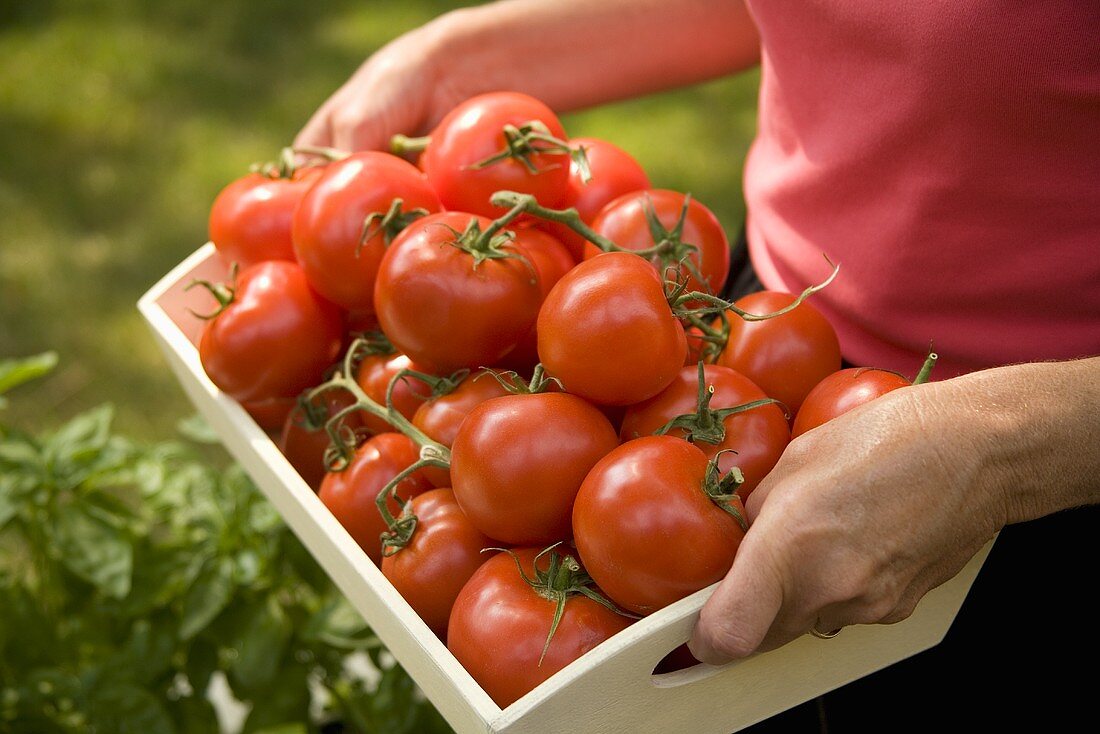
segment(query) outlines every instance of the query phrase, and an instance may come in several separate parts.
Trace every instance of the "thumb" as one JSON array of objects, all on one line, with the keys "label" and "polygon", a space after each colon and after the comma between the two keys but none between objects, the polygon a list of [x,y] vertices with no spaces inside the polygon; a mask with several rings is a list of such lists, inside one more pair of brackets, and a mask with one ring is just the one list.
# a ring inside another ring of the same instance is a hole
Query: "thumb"
[{"label": "thumb", "polygon": [[783,584],[767,544],[766,535],[754,526],[745,537],[730,571],[701,610],[700,616],[688,645],[691,652],[700,661],[717,666],[750,655],[760,646],[781,608],[783,599]]}]

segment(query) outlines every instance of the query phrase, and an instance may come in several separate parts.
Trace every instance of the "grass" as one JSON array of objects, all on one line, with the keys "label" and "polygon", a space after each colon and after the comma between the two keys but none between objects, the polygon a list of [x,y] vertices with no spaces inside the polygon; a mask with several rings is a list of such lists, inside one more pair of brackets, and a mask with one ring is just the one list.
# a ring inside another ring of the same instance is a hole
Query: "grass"
[{"label": "grass", "polygon": [[[208,206],[220,188],[259,160],[268,159],[293,137],[312,111],[374,50],[391,38],[461,3],[430,1],[330,0],[322,4],[283,0],[209,2],[197,0],[16,0],[0,5],[0,217],[0,358],[58,349],[63,363],[51,380],[21,389],[13,398],[6,422],[37,430],[105,400],[117,404],[119,430],[153,439],[172,435],[176,421],[191,411],[135,310],[136,299],[167,270],[204,241]],[[741,164],[755,127],[755,73],[586,111],[564,118],[570,134],[607,137],[638,156],[657,186],[690,191],[715,210],[732,234],[742,221]]]}]

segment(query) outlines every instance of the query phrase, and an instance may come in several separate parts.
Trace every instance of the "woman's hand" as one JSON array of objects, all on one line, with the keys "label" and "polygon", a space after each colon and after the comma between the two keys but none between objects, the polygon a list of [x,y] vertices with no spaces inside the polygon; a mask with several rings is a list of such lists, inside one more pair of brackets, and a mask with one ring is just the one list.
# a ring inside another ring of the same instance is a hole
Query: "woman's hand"
[{"label": "woman's hand", "polygon": [[412,135],[424,133],[452,107],[470,95],[444,74],[440,64],[441,50],[447,37],[448,16],[444,17],[397,38],[366,60],[345,84],[338,89],[313,115],[294,141],[296,146],[324,146],[350,151],[368,149],[384,150],[388,148],[390,138],[398,132]]},{"label": "woman's hand", "polygon": [[752,524],[730,572],[704,607],[689,647],[700,661],[717,664],[781,646],[812,629],[827,633],[851,624],[892,623],[906,619],[926,592],[950,578],[1004,525],[1100,499],[1096,446],[1100,445],[1100,426],[1095,416],[1100,403],[1100,358],[1075,362],[1026,365],[989,370],[953,380],[899,389],[793,440],[777,466],[750,496],[746,507]]},{"label": "woman's hand", "polygon": [[507,90],[528,93],[561,112],[701,81],[749,67],[759,58],[759,38],[744,3],[725,0],[508,0],[450,12],[392,41],[372,56],[314,114],[295,140],[296,146],[328,146],[346,150],[386,149],[393,134],[424,135],[455,105],[478,93]]}]

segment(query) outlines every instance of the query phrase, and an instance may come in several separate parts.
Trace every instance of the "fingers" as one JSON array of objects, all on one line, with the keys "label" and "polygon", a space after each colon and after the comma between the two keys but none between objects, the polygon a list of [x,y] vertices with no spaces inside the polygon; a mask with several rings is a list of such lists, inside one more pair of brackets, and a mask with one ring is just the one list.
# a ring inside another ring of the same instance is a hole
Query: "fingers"
[{"label": "fingers", "polygon": [[747,656],[757,649],[770,630],[783,602],[783,586],[764,543],[755,542],[751,530],[742,544],[731,570],[703,608],[689,644],[692,654],[701,661],[716,665]]},{"label": "fingers", "polygon": [[294,140],[294,147],[336,147],[333,141],[330,117],[332,106],[331,99],[317,110],[310,118]]}]

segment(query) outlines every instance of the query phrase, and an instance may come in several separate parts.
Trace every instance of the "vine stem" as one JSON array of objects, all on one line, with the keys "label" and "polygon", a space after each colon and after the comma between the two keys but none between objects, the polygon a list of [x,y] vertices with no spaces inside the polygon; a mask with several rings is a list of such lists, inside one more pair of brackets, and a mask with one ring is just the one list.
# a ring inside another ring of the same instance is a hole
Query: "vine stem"
[{"label": "vine stem", "polygon": [[932,351],[930,346],[929,352],[918,374],[912,384],[917,385],[922,384],[928,381],[932,371],[938,359],[938,354]]},{"label": "vine stem", "polygon": [[523,213],[539,218],[564,224],[605,252],[632,252],[640,255],[655,254],[648,251],[633,251],[621,247],[609,239],[599,234],[584,222],[575,208],[560,210],[551,209],[540,205],[534,196],[513,191],[502,190],[494,193],[490,199],[492,205],[512,209],[509,213],[513,219]]},{"label": "vine stem", "polygon": [[[792,311],[804,302],[809,297],[831,284],[839,272],[839,264],[833,264],[829,257],[823,256],[832,269],[828,277],[820,283],[807,287],[790,304],[773,312],[762,314],[752,313],[738,307],[735,304],[707,293],[696,291],[684,292],[681,287],[670,298],[670,304],[677,315],[682,318],[720,313],[726,311],[732,312],[745,321],[762,321],[778,317]],[[685,304],[700,302],[708,305],[696,308],[684,308]]]},{"label": "vine stem", "polygon": [[354,448],[348,448],[340,434],[343,419],[354,412],[362,410],[388,423],[419,446],[422,458],[430,458],[450,462],[450,449],[429,437],[414,425],[394,407],[391,400],[393,383],[399,376],[395,376],[387,390],[387,406],[381,405],[367,395],[354,378],[356,355],[368,342],[362,338],[357,338],[348,348],[341,367],[329,380],[309,392],[306,399],[312,401],[330,390],[343,389],[352,394],[356,402],[333,415],[325,424],[326,431],[337,450],[337,454],[345,466]]},{"label": "vine stem", "polygon": [[[379,491],[375,501],[378,510],[387,526],[387,530],[380,535],[383,557],[392,556],[409,543],[417,527],[418,518],[411,510],[408,500],[402,499],[397,493],[397,487],[407,478],[418,471],[428,467],[433,467],[445,469],[449,468],[449,463],[435,458],[426,458],[422,456],[419,460],[397,474]],[[387,500],[391,498],[402,508],[401,516],[395,518],[389,509]]]}]

